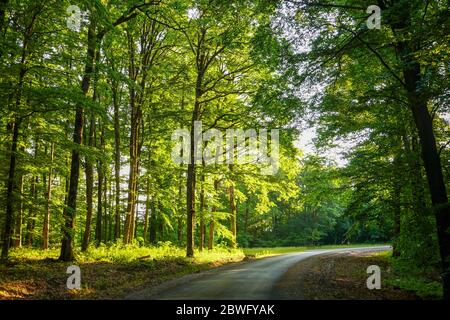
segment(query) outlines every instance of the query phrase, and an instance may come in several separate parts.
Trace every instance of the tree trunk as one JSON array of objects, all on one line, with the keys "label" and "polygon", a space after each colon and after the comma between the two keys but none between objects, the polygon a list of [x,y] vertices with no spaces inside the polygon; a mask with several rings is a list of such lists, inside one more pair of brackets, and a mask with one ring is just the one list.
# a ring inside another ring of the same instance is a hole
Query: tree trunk
[{"label": "tree trunk", "polygon": [[178,245],[180,245],[181,247],[182,241],[182,235],[183,223],[183,219],[180,217],[178,217],[177,220],[177,237]]},{"label": "tree trunk", "polygon": [[196,171],[196,164],[197,158],[195,154],[196,150],[195,143],[197,140],[195,129],[195,123],[200,119],[200,100],[203,94],[202,88],[203,73],[200,69],[198,72],[196,86],[196,96],[193,113],[192,113],[190,137],[190,153],[187,171],[187,203],[186,201],[187,207],[186,244],[186,257],[194,257],[195,224],[195,215],[196,211],[195,206]]},{"label": "tree trunk", "polygon": [[[141,101],[134,87],[130,87],[131,128],[130,139],[130,169],[129,174],[128,197],[124,234],[124,243],[130,243],[134,236],[135,230],[136,203],[137,201],[137,181],[139,170],[140,128],[142,117]],[[131,33],[127,31],[127,35],[130,59],[129,62],[129,69],[128,71],[130,79],[136,81],[139,73],[139,68],[136,64],[135,51],[135,41]],[[145,73],[142,77],[141,86],[141,96],[145,90]],[[147,64],[143,65],[143,69],[146,70]]]},{"label": "tree trunk", "polygon": [[[46,187],[46,202],[44,218],[42,237],[43,237],[43,243],[42,248],[46,251],[49,247],[49,237],[50,219],[50,215],[51,209],[50,209],[52,198],[52,189],[53,169],[52,169],[54,158],[54,143],[51,143],[50,157],[51,161],[51,162],[48,175],[48,179]],[[44,178],[44,182],[45,184],[45,180]]]},{"label": "tree trunk", "polygon": [[[210,219],[209,228],[209,234],[208,249],[211,250],[214,248],[214,228],[215,230],[214,221],[214,213],[217,212],[217,207],[215,204],[212,208],[212,215]],[[217,194],[219,182],[216,179],[214,182],[214,189],[216,194]]]},{"label": "tree trunk", "polygon": [[160,217],[158,226],[159,228],[159,241],[165,241],[165,236],[164,232],[165,226],[165,222],[163,218],[162,219],[163,209],[164,209],[161,203],[160,202],[158,207],[160,212]]},{"label": "tree trunk", "polygon": [[[86,166],[85,170],[86,180],[86,207],[87,205],[86,221],[83,239],[82,248],[81,250],[84,252],[88,249],[90,241],[91,235],[91,229],[93,214],[93,201],[94,179],[94,173],[92,161],[89,156],[86,159]],[[95,117],[93,113],[90,114],[89,135],[87,143],[89,147],[95,147],[95,138],[96,124]]]},{"label": "tree trunk", "polygon": [[[232,248],[235,249],[237,248],[237,215],[235,194],[234,185],[231,185],[229,188],[230,213],[230,230],[232,234],[231,245]],[[231,175],[233,172],[233,166],[231,163],[229,166]]]},{"label": "tree trunk", "polygon": [[[102,224],[103,214],[103,190],[104,174],[103,161],[98,159],[97,164],[98,177],[97,200],[97,208],[96,225],[96,229],[95,236],[97,245],[100,245],[102,238],[102,234],[103,228]],[[104,141],[104,127],[105,126],[101,125],[100,141],[100,145],[99,149],[103,151]]]},{"label": "tree trunk", "polygon": [[32,199],[32,202],[29,207],[29,214],[27,224],[27,233],[25,241],[28,247],[32,247],[33,243],[35,224],[36,217],[35,206],[37,202],[37,198],[36,185],[37,179],[35,175],[34,174],[31,181],[30,192],[30,199]]},{"label": "tree trunk", "polygon": [[395,158],[393,163],[394,169],[393,171],[395,176],[393,179],[393,195],[391,200],[392,202],[392,208],[394,216],[394,230],[393,257],[400,257],[400,252],[398,248],[398,244],[401,231],[401,183],[400,178],[398,175],[400,171],[399,162],[400,160],[398,154]]},{"label": "tree trunk", "polygon": [[245,212],[244,227],[244,235],[247,236],[248,228],[249,212],[249,200],[247,199],[245,208]]},{"label": "tree trunk", "polygon": [[19,133],[20,120],[16,118],[12,125],[13,134],[10,152],[11,151],[8,177],[7,184],[6,211],[6,218],[4,224],[3,242],[2,249],[1,260],[5,261],[8,259],[9,251],[13,230],[14,212],[13,213],[14,201],[14,196],[13,192],[14,188],[14,182],[16,166],[17,156],[17,147],[18,143]]},{"label": "tree trunk", "polygon": [[437,231],[442,267],[442,274],[444,294],[444,299],[450,300],[450,209],[439,156],[436,144],[435,136],[433,130],[432,119],[427,106],[428,102],[424,93],[420,92],[421,82],[421,67],[419,63],[414,60],[414,50],[410,49],[411,44],[399,43],[399,51],[403,64],[403,72],[407,91],[408,99],[420,140],[421,148],[421,155],[424,164],[433,207],[435,214],[437,227]]},{"label": "tree trunk", "polygon": [[190,163],[188,164],[187,177],[187,215],[186,238],[186,257],[194,257],[194,248],[195,208],[195,175],[196,167],[194,157],[194,121],[192,121],[191,130],[191,145],[190,149],[191,153],[190,158]]},{"label": "tree trunk", "polygon": [[[17,152],[20,129],[22,119],[16,115],[10,126],[10,130],[12,133],[12,140],[10,150],[9,173],[8,171],[6,202],[6,214],[3,233],[3,241],[1,257],[0,261],[5,261],[8,259],[9,251],[13,234],[14,212],[14,197],[15,177],[17,162]],[[22,53],[16,93],[15,96],[15,106],[16,110],[19,110],[22,99],[22,92],[24,79],[26,71],[25,64],[27,57],[29,39],[33,31],[34,19],[27,28],[23,41]]]},{"label": "tree trunk", "polygon": [[22,198],[23,194],[24,182],[24,178],[22,174],[21,174],[19,178],[19,187],[18,194],[19,192],[18,209],[18,213],[16,218],[15,231],[14,247],[19,248],[22,246],[22,242],[23,212],[23,203]]},{"label": "tree trunk", "polygon": [[119,120],[120,115],[119,110],[119,104],[117,96],[117,89],[116,85],[113,89],[113,94],[114,116],[114,142],[115,152],[114,156],[115,178],[115,219],[114,236],[114,240],[120,238],[121,221],[120,212],[120,173],[121,168],[120,157],[120,124]]},{"label": "tree trunk", "polygon": [[[67,205],[63,212],[64,220],[64,225],[62,229],[63,239],[62,237],[61,250],[59,260],[64,261],[70,261],[74,260],[73,245],[73,241],[76,212],[76,206],[78,191],[79,178],[80,160],[80,156],[78,148],[73,148],[72,153],[70,175],[69,186],[69,190],[67,198]],[[97,40],[95,33],[95,26],[94,17],[91,17],[91,21],[88,33],[88,43],[86,64],[81,85],[83,95],[86,96],[89,90],[95,55]],[[84,109],[82,105],[78,104],[76,108],[74,132],[73,135],[73,142],[77,145],[81,145],[83,136]]]},{"label": "tree trunk", "polygon": [[136,176],[137,156],[137,147],[136,149],[137,133],[138,119],[134,98],[134,91],[132,88],[130,95],[132,114],[131,123],[130,150],[130,168],[129,172],[128,193],[128,198],[126,216],[124,232],[124,243],[127,244],[131,241],[132,235],[132,228],[133,218],[135,213],[136,191],[135,187],[136,183]]},{"label": "tree trunk", "polygon": [[[177,222],[177,237],[178,245],[181,246],[182,244],[182,240],[183,220],[181,216],[180,209],[177,214],[178,215]],[[179,177],[178,196],[179,199],[181,204],[182,194],[183,182],[183,164],[180,164],[180,166],[179,171],[180,169]],[[183,157],[183,150],[181,150],[181,157]],[[184,108],[184,102],[182,102],[182,108]]]},{"label": "tree trunk", "polygon": [[[201,177],[200,196],[200,241],[199,250],[201,251],[204,249],[205,245],[205,236],[206,230],[204,213],[205,205],[205,200],[204,187],[205,177],[203,173],[202,173]],[[204,164],[203,162],[203,166],[204,168]]]},{"label": "tree trunk", "polygon": [[[104,243],[108,242],[107,234],[108,235],[108,184],[108,176],[107,172],[104,172],[103,194],[103,208],[102,206],[103,214],[103,223],[102,228],[103,238]],[[106,170],[105,167],[104,170]]]},{"label": "tree trunk", "polygon": [[150,199],[151,201],[150,194],[150,178],[147,178],[146,201],[146,205],[144,221],[144,229],[143,233],[144,242],[147,242],[149,237],[148,236],[149,217],[150,209]]}]

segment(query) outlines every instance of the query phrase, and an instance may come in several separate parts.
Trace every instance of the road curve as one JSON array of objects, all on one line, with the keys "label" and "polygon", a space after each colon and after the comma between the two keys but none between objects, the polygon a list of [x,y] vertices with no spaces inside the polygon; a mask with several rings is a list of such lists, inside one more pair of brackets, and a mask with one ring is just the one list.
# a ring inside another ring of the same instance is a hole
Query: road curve
[{"label": "road curve", "polygon": [[334,249],[313,250],[296,253],[284,254],[252,261],[230,265],[214,269],[198,274],[185,276],[181,278],[169,281],[155,288],[136,292],[126,297],[126,299],[188,300],[255,300],[274,299],[273,292],[273,287],[285,272],[300,261],[312,256],[329,253],[334,253],[356,251],[360,252],[369,251],[382,251],[392,249],[388,246],[379,246],[375,247]]}]

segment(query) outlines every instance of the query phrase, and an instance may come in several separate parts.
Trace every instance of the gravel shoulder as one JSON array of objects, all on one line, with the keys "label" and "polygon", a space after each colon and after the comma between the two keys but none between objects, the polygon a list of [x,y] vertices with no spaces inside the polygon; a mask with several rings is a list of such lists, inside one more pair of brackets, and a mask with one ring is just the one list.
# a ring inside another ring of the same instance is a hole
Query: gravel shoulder
[{"label": "gravel shoulder", "polygon": [[[415,300],[420,299],[414,293],[389,285],[383,284],[383,279],[389,277],[391,271],[389,266],[385,259],[377,253],[352,251],[317,255],[301,261],[292,267],[279,279],[274,288],[274,298],[282,300]],[[369,290],[366,285],[366,280],[371,275],[366,273],[367,267],[371,265],[378,265],[381,270],[381,289],[377,290]]]}]

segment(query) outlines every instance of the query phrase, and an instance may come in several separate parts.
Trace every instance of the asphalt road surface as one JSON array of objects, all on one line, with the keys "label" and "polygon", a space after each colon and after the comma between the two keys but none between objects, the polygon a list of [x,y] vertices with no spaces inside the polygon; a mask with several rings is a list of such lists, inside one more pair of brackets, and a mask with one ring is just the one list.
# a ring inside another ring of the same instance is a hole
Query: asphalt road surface
[{"label": "asphalt road surface", "polygon": [[169,281],[157,287],[133,293],[125,298],[130,299],[187,300],[253,300],[276,299],[273,292],[274,286],[284,273],[291,267],[303,260],[313,256],[323,254],[355,251],[362,252],[383,251],[392,249],[388,246],[379,246],[376,247],[313,250],[296,253],[284,254],[253,261],[246,262],[225,266],[197,274],[189,275]]}]

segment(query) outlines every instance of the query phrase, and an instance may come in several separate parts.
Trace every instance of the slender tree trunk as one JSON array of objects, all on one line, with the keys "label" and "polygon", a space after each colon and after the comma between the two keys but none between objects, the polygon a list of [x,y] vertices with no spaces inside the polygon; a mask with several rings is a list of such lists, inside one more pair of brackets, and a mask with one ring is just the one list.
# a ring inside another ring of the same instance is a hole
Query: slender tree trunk
[{"label": "slender tree trunk", "polygon": [[19,189],[18,191],[20,200],[18,202],[18,213],[16,219],[15,232],[14,247],[19,248],[22,246],[22,242],[23,212],[23,203],[22,199],[24,188],[24,178],[22,174],[21,174],[19,178]]},{"label": "slender tree trunk", "polygon": [[180,217],[178,217],[177,220],[177,240],[179,245],[181,246],[182,242],[182,235],[183,223],[183,219]]},{"label": "slender tree trunk", "polygon": [[[130,169],[129,174],[128,197],[127,209],[124,232],[124,243],[130,243],[134,235],[135,227],[135,222],[137,194],[137,178],[139,162],[139,137],[142,114],[139,98],[134,87],[130,87],[130,94],[131,121],[130,148]],[[135,41],[130,32],[127,32],[128,44],[130,57],[129,64],[129,77],[135,81],[137,80],[138,72],[138,67],[136,66],[135,49]]]},{"label": "slender tree trunk", "polygon": [[104,173],[103,194],[103,209],[102,207],[103,213],[103,224],[102,228],[103,234],[103,239],[104,243],[108,242],[108,237],[107,239],[108,233],[108,195],[108,176],[107,172]]},{"label": "slender tree trunk", "polygon": [[[209,234],[208,249],[211,250],[214,248],[214,228],[215,230],[214,222],[215,216],[214,218],[214,213],[217,212],[217,207],[215,204],[212,208],[212,215],[210,219],[209,228]],[[214,189],[216,194],[217,194],[218,188],[218,184],[219,184],[218,180],[215,180],[214,183]]]},{"label": "slender tree trunk", "polygon": [[114,118],[114,142],[115,152],[114,156],[115,178],[115,219],[114,236],[114,240],[120,238],[121,223],[120,210],[120,177],[121,163],[120,156],[121,158],[120,149],[120,120],[119,106],[117,94],[117,86],[114,86],[113,91]]},{"label": "slender tree trunk", "polygon": [[[231,185],[229,188],[230,213],[230,230],[232,234],[231,247],[234,249],[238,248],[237,247],[237,215],[235,194],[234,185]],[[231,164],[229,166],[231,174],[233,171],[233,165]]]},{"label": "slender tree trunk", "polygon": [[[97,245],[100,245],[102,238],[102,232],[103,228],[102,224],[103,214],[103,193],[104,171],[103,164],[102,160],[98,160],[97,163],[98,178],[97,199],[97,208],[96,225],[96,229],[95,236]],[[101,129],[100,138],[100,150],[103,150],[104,142],[104,127],[102,124]]]},{"label": "slender tree trunk", "polygon": [[108,176],[110,177],[108,185],[108,195],[109,193],[108,200],[108,206],[106,209],[109,211],[104,215],[108,217],[107,218],[108,232],[106,236],[107,241],[112,241],[113,239],[113,220],[114,218],[112,214],[113,202],[113,193],[112,195],[113,183],[112,174],[109,170],[108,172]]},{"label": "slender tree trunk", "polygon": [[195,123],[200,119],[200,100],[203,94],[201,87],[202,85],[203,74],[200,70],[197,77],[196,90],[196,96],[193,114],[192,114],[190,138],[190,153],[187,171],[187,203],[187,209],[186,244],[186,257],[194,257],[195,223],[195,216],[196,212],[195,205],[196,172],[196,149],[195,145],[198,137],[195,137]]},{"label": "slender tree trunk", "polygon": [[[94,173],[92,161],[89,156],[86,159],[85,176],[86,174],[86,207],[87,205],[86,221],[83,239],[82,246],[82,250],[84,253],[88,249],[91,238],[91,228],[93,216],[93,203],[94,181]],[[95,147],[96,123],[95,117],[92,112],[90,115],[89,134],[88,141],[87,143],[89,147]]]},{"label": "slender tree trunk", "polygon": [[17,156],[17,147],[18,143],[19,133],[20,120],[16,118],[12,125],[13,136],[10,151],[11,151],[8,177],[7,184],[6,211],[6,218],[4,224],[3,242],[2,249],[1,260],[5,262],[8,258],[10,246],[11,239],[13,234],[13,228],[14,214],[13,210],[14,202],[14,197],[13,193],[14,187],[14,182],[16,166]]},{"label": "slender tree trunk", "polygon": [[124,243],[126,244],[130,242],[132,237],[132,226],[135,208],[136,195],[135,194],[136,175],[137,156],[136,149],[137,133],[136,126],[137,116],[134,104],[135,104],[133,90],[131,90],[130,96],[132,108],[132,114],[131,127],[132,125],[130,140],[130,169],[129,173],[128,194],[128,198],[126,218],[124,232]]},{"label": "slender tree trunk", "polygon": [[158,206],[160,213],[159,225],[158,223],[159,231],[159,241],[165,241],[165,235],[164,231],[165,227],[165,222],[162,216],[164,209],[160,201]]},{"label": "slender tree trunk", "polygon": [[187,226],[186,232],[187,236],[186,243],[187,243],[186,252],[187,257],[194,257],[194,248],[195,208],[195,175],[196,167],[194,157],[194,127],[193,120],[191,128],[191,145],[190,149],[191,153],[190,158],[190,163],[188,164],[187,177]]},{"label": "slender tree trunk", "polygon": [[[85,171],[86,177],[86,193],[87,211],[86,215],[85,228],[83,236],[82,245],[82,252],[87,251],[91,238],[91,228],[93,216],[93,201],[94,179],[94,175],[93,162],[90,156],[86,156],[86,161]],[[96,117],[93,111],[90,112],[89,135],[87,145],[91,148],[95,147],[96,143]],[[98,100],[98,78],[99,76],[96,69],[100,61],[100,52],[98,49],[95,53],[94,67],[93,65],[94,74],[93,95],[92,99],[95,104]]]},{"label": "slender tree trunk", "polygon": [[[75,223],[79,178],[80,160],[79,148],[73,148],[72,153],[70,175],[69,186],[69,190],[67,198],[67,205],[63,212],[64,220],[64,225],[62,229],[63,236],[61,246],[61,251],[59,259],[62,261],[71,261],[75,259],[73,251],[73,234]],[[86,64],[81,85],[83,95],[86,96],[90,88],[91,74],[95,71],[93,67],[97,42],[97,38],[95,32],[95,26],[94,17],[92,17],[88,33],[88,43]],[[81,145],[83,140],[84,114],[84,109],[82,105],[78,104],[76,108],[75,121],[73,137],[73,142],[77,145]]]},{"label": "slender tree trunk", "polygon": [[28,247],[32,247],[33,243],[35,224],[36,215],[35,208],[37,201],[37,196],[36,187],[37,179],[35,175],[34,174],[31,181],[30,192],[30,199],[32,199],[32,202],[29,207],[29,214],[27,224],[27,234],[25,242]]},{"label": "slender tree trunk", "polygon": [[137,154],[136,157],[137,161],[135,166],[134,183],[133,187],[134,189],[134,208],[132,216],[130,232],[131,236],[130,238],[130,242],[137,237],[138,214],[139,204],[139,191],[138,187],[139,183],[140,165],[140,150],[141,148],[139,143],[137,142],[140,140],[136,141],[136,150]]},{"label": "slender tree trunk", "polygon": [[[54,143],[51,143],[50,158],[51,162],[48,174],[48,179],[46,189],[46,202],[44,218],[42,237],[43,237],[43,243],[42,248],[46,251],[49,247],[49,237],[50,219],[52,195],[52,189],[53,169],[52,169],[54,158],[54,147],[55,149]],[[45,178],[44,181],[45,183]]]},{"label": "slender tree trunk", "polygon": [[[180,212],[178,212],[177,225],[177,237],[178,245],[181,246],[182,244],[182,240],[183,220],[180,214]],[[180,172],[179,177],[178,196],[178,199],[180,199],[180,203],[182,198],[183,178],[183,164],[180,164],[180,169],[179,167]],[[180,156],[183,157],[183,152],[181,149],[181,153]],[[182,102],[182,108],[184,108],[184,102]]]},{"label": "slender tree trunk", "polygon": [[143,234],[144,232],[143,239],[144,237],[144,242],[147,242],[149,238],[148,233],[149,220],[150,206],[151,197],[150,196],[150,178],[147,178],[146,198],[146,205],[144,221],[144,229]]},{"label": "slender tree trunk", "polygon": [[[206,230],[204,213],[205,205],[205,198],[204,189],[205,177],[203,173],[202,173],[201,177],[200,194],[200,243],[199,250],[201,251],[204,249],[205,245],[205,240]],[[203,165],[204,167],[204,162]]]},{"label": "slender tree trunk", "polygon": [[393,164],[394,168],[393,172],[396,175],[393,180],[393,195],[391,200],[392,202],[392,208],[394,215],[394,233],[393,254],[394,257],[400,257],[400,252],[398,246],[399,239],[401,232],[401,183],[399,175],[401,170],[400,166],[400,160],[398,154],[394,160]]},{"label": "slender tree trunk", "polygon": [[150,229],[149,240],[151,244],[155,244],[157,241],[157,235],[156,237],[157,229],[157,225],[156,208],[155,201],[154,198],[151,204],[150,224]]}]

